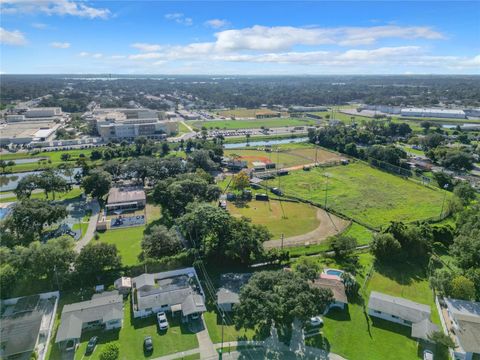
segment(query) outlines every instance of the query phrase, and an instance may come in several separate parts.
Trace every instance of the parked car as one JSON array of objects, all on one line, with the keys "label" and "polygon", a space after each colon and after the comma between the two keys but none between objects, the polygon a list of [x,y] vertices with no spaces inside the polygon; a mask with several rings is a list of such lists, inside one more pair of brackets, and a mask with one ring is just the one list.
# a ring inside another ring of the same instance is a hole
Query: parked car
[{"label": "parked car", "polygon": [[164,330],[168,329],[169,326],[167,318],[165,312],[159,312],[158,314],[157,312],[157,317],[158,325],[160,330]]},{"label": "parked car", "polygon": [[423,360],[433,360],[434,358],[433,352],[429,350],[424,350],[423,353]]},{"label": "parked car", "polygon": [[146,336],[144,339],[143,345],[144,349],[145,352],[149,353],[153,351],[153,341],[151,336]]},{"label": "parked car", "polygon": [[271,189],[271,192],[276,195],[280,196],[283,195],[283,192],[281,191],[282,190],[276,187],[275,187]]},{"label": "parked car", "polygon": [[310,318],[310,325],[314,327],[323,327],[324,323],[322,318],[320,316],[317,316]]},{"label": "parked car", "polygon": [[191,319],[194,320],[200,319],[198,318],[200,317],[199,313],[195,313],[191,315]]},{"label": "parked car", "polygon": [[86,348],[85,354],[88,354],[86,355],[93,353],[94,350],[96,346],[98,339],[98,337],[97,336],[93,336],[89,341]]}]

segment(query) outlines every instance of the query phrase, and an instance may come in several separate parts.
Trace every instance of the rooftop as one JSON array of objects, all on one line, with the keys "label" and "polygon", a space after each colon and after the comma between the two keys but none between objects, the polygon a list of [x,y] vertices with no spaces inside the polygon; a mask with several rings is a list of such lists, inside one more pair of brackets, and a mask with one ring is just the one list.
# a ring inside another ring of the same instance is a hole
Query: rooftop
[{"label": "rooftop", "polygon": [[138,188],[111,188],[108,195],[108,199],[107,204],[113,204],[130,202],[141,201],[145,201],[146,199],[145,190]]},{"label": "rooftop", "polygon": [[463,349],[468,352],[476,353],[480,353],[480,302],[476,302],[446,298],[445,302],[451,315],[454,319],[458,326],[455,333]]},{"label": "rooftop", "polygon": [[418,303],[399,297],[395,297],[374,291],[372,291],[369,299],[368,308],[373,310],[380,311],[387,314],[393,315],[405,320],[415,323],[419,322],[425,319],[429,319],[431,311],[430,306]]},{"label": "rooftop", "polygon": [[247,283],[252,275],[251,273],[227,273],[221,275],[220,282],[220,286],[217,292],[217,300],[219,304],[230,304],[239,303],[239,294],[242,287],[244,285]]},{"label": "rooftop", "polygon": [[319,277],[313,281],[313,286],[320,288],[326,289],[330,289],[332,291],[335,301],[341,302],[346,304],[348,301],[347,296],[345,290],[345,286],[341,280],[338,280],[338,277],[334,279],[332,278],[327,278]]}]

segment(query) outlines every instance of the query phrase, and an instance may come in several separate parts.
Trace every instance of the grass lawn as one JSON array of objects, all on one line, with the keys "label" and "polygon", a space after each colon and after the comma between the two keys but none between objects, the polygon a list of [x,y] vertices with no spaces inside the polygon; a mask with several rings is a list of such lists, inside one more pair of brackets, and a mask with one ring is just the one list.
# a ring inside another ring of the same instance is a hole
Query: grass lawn
[{"label": "grass lawn", "polygon": [[[81,344],[75,354],[75,359],[89,359],[96,360],[100,358],[100,354],[107,343],[114,341],[118,343],[120,351],[119,359],[122,360],[153,358],[169,354],[193,349],[198,347],[197,339],[195,334],[189,330],[187,326],[180,324],[179,319],[173,319],[167,315],[170,327],[166,332],[159,333],[155,316],[151,316],[143,319],[134,319],[131,310],[131,302],[128,300],[124,302],[124,316],[123,325],[120,330],[104,331],[90,331],[82,333]],[[92,336],[99,336],[99,341],[94,353],[88,356],[84,356],[87,343]],[[150,354],[144,354],[143,349],[143,341],[145,336],[151,336],[153,341],[154,351]],[[51,344],[50,356],[46,359],[53,360],[61,359],[58,348],[55,344]],[[80,298],[62,303],[64,304],[76,301],[80,301]]]},{"label": "grass lawn", "polygon": [[214,111],[214,113],[224,117],[250,117],[255,118],[257,112],[261,111],[262,112],[269,111],[267,112],[275,113],[275,112],[267,109],[263,109],[255,108],[257,109],[238,108],[234,108],[236,109]]},{"label": "grass lawn", "polygon": [[[222,323],[221,316],[218,315],[216,311],[211,310],[203,314],[204,319],[211,339],[213,343],[221,343],[222,337]],[[253,330],[249,329],[247,330],[241,329],[237,331],[233,324],[228,324],[226,320],[226,323],[223,328],[224,336],[224,342],[235,341],[248,340],[252,340],[255,334]]]},{"label": "grass lawn", "polygon": [[282,233],[287,237],[303,234],[311,231],[315,229],[320,225],[316,215],[318,209],[307,204],[273,200],[269,201],[259,201],[253,200],[245,203],[243,206],[236,206],[235,203],[229,202],[227,208],[232,215],[237,216],[244,216],[250,218],[254,224],[258,224],[265,225],[272,234],[272,239],[280,239]]},{"label": "grass lawn", "polygon": [[[392,359],[415,360],[421,358],[421,350],[415,340],[410,337],[411,329],[405,326],[369,317],[364,311],[362,301],[367,305],[369,295],[372,290],[386,293],[390,295],[402,297],[432,306],[432,321],[439,323],[439,318],[433,303],[433,295],[428,285],[428,281],[425,272],[416,265],[408,264],[403,264],[397,267],[375,265],[373,274],[365,289],[360,288],[363,295],[362,300],[348,305],[348,311],[333,310],[324,316],[325,326],[322,331],[331,351],[352,360],[361,360],[365,359],[374,360]],[[359,260],[362,267],[356,276],[359,283],[363,286],[366,275],[372,265],[374,258],[370,253],[360,253]],[[342,266],[333,259],[320,257],[318,261],[324,266],[342,268]],[[319,346],[321,338],[311,338],[309,342]]]},{"label": "grass lawn", "polygon": [[231,156],[232,154],[239,155],[242,159],[247,161],[249,167],[253,167],[252,162],[256,161],[260,161],[268,163],[272,162],[277,164],[277,168],[282,168],[314,163],[315,161],[323,163],[324,162],[339,160],[340,156],[332,152],[322,149],[309,146],[304,144],[300,144],[297,146],[291,146],[294,144],[286,144],[287,146],[279,148],[283,151],[269,151],[250,149],[230,149],[224,151],[225,156]]},{"label": "grass lawn", "polygon": [[[116,245],[122,258],[122,263],[125,265],[134,265],[138,263],[138,257],[141,252],[141,241],[143,237],[143,233],[146,226],[131,227],[122,229],[108,230],[104,232],[99,232],[99,240],[108,243]],[[147,224],[159,219],[160,215],[160,208],[147,203]]]},{"label": "grass lawn", "polygon": [[343,234],[343,235],[350,236],[354,237],[357,241],[358,245],[365,245],[370,243],[373,239],[373,232],[368,229],[356,223],[352,222],[351,224]]},{"label": "grass lawn", "polygon": [[[55,200],[59,201],[62,200],[70,200],[80,196],[83,193],[83,189],[79,188],[80,187],[76,187],[74,188],[68,192],[64,193],[56,193],[55,196]],[[33,199],[46,199],[45,194],[44,192],[36,192],[38,193],[33,193],[30,198]],[[12,202],[17,201],[16,195],[12,197],[4,198],[0,198],[0,202]],[[52,199],[52,195],[50,193],[49,197],[50,201]]]},{"label": "grass lawn", "polygon": [[[402,221],[407,222],[437,217],[440,213],[445,192],[437,188],[429,188],[416,183],[373,168],[361,162],[355,162],[345,166],[329,167],[324,169],[316,168],[308,172],[302,171],[296,171],[287,176],[281,178],[281,188],[288,195],[292,195],[310,200],[314,202],[324,204],[326,187],[328,177],[327,207],[331,208],[364,223],[376,228],[387,225],[391,221]],[[451,196],[448,192],[447,199]]]},{"label": "grass lawn", "polygon": [[200,128],[204,127],[208,129],[214,129],[216,128],[228,130],[243,129],[259,128],[263,127],[267,128],[293,126],[291,127],[300,126],[312,126],[317,124],[317,121],[313,119],[280,118],[279,118],[274,118],[270,119],[246,120],[224,120],[202,121],[197,121],[192,123],[193,126],[200,129]]},{"label": "grass lawn", "polygon": [[184,133],[189,133],[190,131],[188,127],[182,122],[179,122],[179,135],[186,134]]}]

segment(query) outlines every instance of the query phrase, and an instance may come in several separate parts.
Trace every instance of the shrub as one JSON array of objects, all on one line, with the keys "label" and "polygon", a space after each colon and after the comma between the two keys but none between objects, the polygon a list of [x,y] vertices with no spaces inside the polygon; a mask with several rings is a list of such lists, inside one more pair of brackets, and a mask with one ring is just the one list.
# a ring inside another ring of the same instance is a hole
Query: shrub
[{"label": "shrub", "polygon": [[117,343],[110,343],[106,345],[104,349],[100,355],[100,360],[114,360],[118,359],[119,355],[119,347]]}]

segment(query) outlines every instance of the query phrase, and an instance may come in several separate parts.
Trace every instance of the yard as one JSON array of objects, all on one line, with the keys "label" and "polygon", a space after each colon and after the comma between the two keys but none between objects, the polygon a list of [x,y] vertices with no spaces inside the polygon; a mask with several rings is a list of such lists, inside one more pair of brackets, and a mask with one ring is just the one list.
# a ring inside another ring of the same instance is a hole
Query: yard
[{"label": "yard", "polygon": [[[390,359],[415,360],[421,358],[421,350],[415,340],[410,337],[411,328],[382,320],[373,319],[364,312],[362,301],[367,307],[369,294],[373,290],[427,304],[432,307],[432,321],[439,324],[439,317],[433,302],[433,294],[429,286],[427,277],[423,269],[414,264],[403,264],[397,267],[374,265],[373,273],[365,288],[363,288],[366,275],[372,266],[374,258],[368,253],[360,253],[359,260],[362,268],[357,275],[357,280],[361,286],[360,292],[363,296],[361,300],[348,304],[348,311],[333,310],[324,316],[325,326],[323,330],[324,338],[331,351],[352,360],[377,360]],[[319,258],[320,263],[326,267],[342,268],[341,264],[332,259],[324,258]],[[307,341],[321,347],[321,337],[309,339]]]},{"label": "yard", "polygon": [[451,195],[439,189],[426,187],[414,182],[373,168],[361,162],[355,162],[345,166],[328,167],[324,169],[316,168],[308,172],[302,171],[293,172],[289,175],[281,177],[281,189],[288,195],[292,195],[318,203],[323,204],[327,201],[326,206],[366,224],[376,228],[387,225],[391,221],[401,221],[408,222],[438,217],[440,213],[444,196],[448,199]]},{"label": "yard", "polygon": [[307,204],[282,201],[277,201],[273,200],[267,201],[259,201],[254,200],[245,203],[243,206],[236,206],[235,203],[229,202],[227,208],[232,215],[237,217],[244,216],[250,218],[254,224],[265,225],[272,234],[272,239],[280,239],[282,234],[287,237],[303,234],[315,229],[321,224],[317,218],[317,208]]},{"label": "yard", "polygon": [[[100,241],[116,245],[122,258],[122,264],[128,266],[138,264],[138,257],[141,252],[141,242],[146,225],[133,227],[123,228],[112,230],[108,230],[104,232],[98,233]],[[160,208],[147,203],[146,211],[147,213],[147,224],[159,219],[160,215]]]},{"label": "yard", "polygon": [[[170,327],[166,332],[159,332],[155,316],[151,316],[143,319],[134,319],[132,314],[130,300],[124,301],[124,316],[123,325],[120,330],[104,331],[91,331],[82,333],[81,343],[75,354],[75,359],[89,359],[96,360],[100,358],[100,354],[107,343],[114,341],[118,343],[120,351],[119,359],[124,360],[152,358],[196,348],[198,347],[196,334],[189,330],[187,325],[180,324],[179,319],[173,319],[169,316],[168,318]],[[88,340],[93,336],[99,336],[98,344],[93,353],[88,356],[84,356]],[[145,336],[151,336],[153,341],[154,350],[152,354],[145,354],[143,351],[143,341]],[[61,360],[61,355],[56,344],[51,344],[49,360]],[[56,337],[56,330],[54,334]]]},{"label": "yard", "polygon": [[196,121],[192,123],[193,126],[199,129],[203,127],[210,129],[234,130],[239,129],[249,129],[265,127],[265,128],[286,127],[309,126],[313,126],[317,124],[317,121],[312,119],[281,118],[273,118],[269,119],[247,120],[223,120],[201,121]]},{"label": "yard", "polygon": [[255,118],[257,112],[268,112],[273,113],[275,112],[267,109],[262,109],[258,108],[254,109],[240,108],[234,108],[236,109],[214,111],[218,116],[229,117],[253,118]]},{"label": "yard", "polygon": [[[216,311],[211,310],[203,314],[203,317],[209,333],[211,339],[214,344],[221,343],[222,339],[222,322],[221,318]],[[225,319],[225,324],[223,327],[224,338],[224,342],[235,341],[248,340],[253,340],[255,333],[252,329],[244,330],[245,329],[236,330],[234,325],[229,322]]]}]

